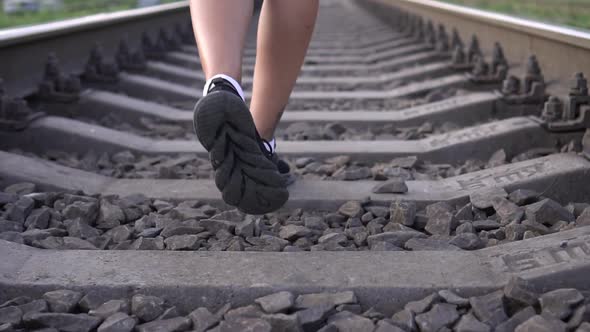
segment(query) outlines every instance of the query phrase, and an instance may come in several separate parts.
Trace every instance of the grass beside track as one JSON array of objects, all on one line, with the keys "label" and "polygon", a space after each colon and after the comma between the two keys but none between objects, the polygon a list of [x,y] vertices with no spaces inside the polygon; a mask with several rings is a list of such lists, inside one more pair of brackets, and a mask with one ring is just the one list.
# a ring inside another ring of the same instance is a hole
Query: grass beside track
[{"label": "grass beside track", "polygon": [[493,0],[443,0],[451,3],[509,14],[517,16],[540,20],[553,23],[586,29],[590,29],[590,0]]},{"label": "grass beside track", "polygon": [[[132,9],[137,7],[137,0],[63,0],[63,9],[57,10],[42,10],[35,12],[24,12],[8,14],[2,11],[0,6],[0,29],[24,26],[50,22],[73,18],[81,17],[94,14],[113,12],[123,10]],[[159,3],[167,3],[179,1],[180,0],[160,0]]]}]

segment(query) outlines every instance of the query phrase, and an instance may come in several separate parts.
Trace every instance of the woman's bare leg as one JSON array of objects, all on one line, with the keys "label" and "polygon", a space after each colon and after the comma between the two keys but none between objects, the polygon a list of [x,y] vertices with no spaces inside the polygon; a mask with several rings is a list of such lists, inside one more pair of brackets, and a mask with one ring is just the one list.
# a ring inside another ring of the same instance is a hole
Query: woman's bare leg
[{"label": "woman's bare leg", "polygon": [[262,138],[269,140],[273,137],[275,128],[287,103],[303,62],[313,31],[318,9],[318,0],[265,0],[262,9],[259,22],[257,41],[257,54],[254,78],[253,95],[250,107],[255,124]]},{"label": "woman's bare leg", "polygon": [[241,81],[241,71],[242,55],[247,32],[252,17],[253,5],[253,0],[191,0],[190,4],[193,27],[198,46],[201,63],[207,79],[219,74],[229,75],[237,81]]}]

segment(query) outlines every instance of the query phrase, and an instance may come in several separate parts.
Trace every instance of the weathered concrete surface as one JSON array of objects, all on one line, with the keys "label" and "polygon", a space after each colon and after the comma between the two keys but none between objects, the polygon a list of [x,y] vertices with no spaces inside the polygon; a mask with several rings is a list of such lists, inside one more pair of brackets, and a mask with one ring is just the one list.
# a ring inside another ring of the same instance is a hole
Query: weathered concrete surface
[{"label": "weathered concrete surface", "polygon": [[[582,134],[575,133],[548,134],[534,117],[515,117],[438,135],[433,135],[421,140],[355,141],[284,141],[278,142],[280,156],[288,157],[309,156],[320,158],[346,155],[366,161],[385,161],[396,157],[415,155],[424,160],[436,163],[460,163],[470,159],[487,159],[498,150],[503,148],[508,155],[515,155],[526,151],[534,147],[554,147],[557,140],[567,141]],[[84,154],[90,146],[94,151],[114,153],[123,150],[128,150],[144,154],[180,154],[185,153],[206,156],[207,152],[197,141],[175,140],[157,140],[64,118],[48,116],[34,121],[25,131],[12,133],[0,132],[0,148],[8,149],[18,147],[24,150],[41,152],[49,150],[60,150]]]},{"label": "weathered concrete surface", "polygon": [[[501,96],[496,93],[490,93],[483,92],[463,95],[446,99],[441,101],[395,111],[289,111],[284,113],[278,128],[284,128],[296,122],[309,122],[317,124],[337,123],[356,128],[367,128],[374,125],[392,124],[399,127],[420,126],[425,122],[429,122],[436,126],[448,122],[464,126],[492,119],[502,119],[507,117],[539,114],[538,110],[532,107],[515,107],[501,104]],[[81,95],[77,103],[69,104],[57,104],[43,103],[43,110],[50,114],[60,116],[80,116],[99,120],[109,115],[113,115],[131,124],[139,124],[141,119],[147,117],[183,124],[192,130],[193,114],[191,112],[160,104],[150,102],[120,94],[98,90],[86,90]]]},{"label": "weathered concrete surface", "polygon": [[[407,68],[402,68],[397,71],[379,74],[346,76],[302,76],[297,79],[296,87],[312,87],[316,85],[327,84],[333,85],[344,84],[350,85],[352,84],[387,83],[396,80],[420,80],[428,78],[434,78],[445,75],[451,74],[453,71],[450,67],[447,61],[436,62],[428,63],[418,66]],[[147,64],[147,74],[165,80],[167,80],[181,84],[188,84],[192,86],[202,86],[206,80],[203,72],[199,70],[188,70],[184,66],[163,62],[149,61]],[[243,87],[251,87],[253,80],[253,76],[243,76],[242,81]]]},{"label": "weathered concrete surface", "polygon": [[[590,187],[577,185],[586,181],[590,173],[590,162],[584,158],[569,154],[558,154],[471,173],[436,181],[406,181],[409,191],[405,194],[373,194],[372,189],[381,182],[367,181],[355,181],[353,186],[349,181],[297,181],[289,187],[290,199],[286,206],[294,208],[335,209],[345,202],[351,200],[363,200],[368,197],[375,203],[387,205],[393,200],[397,199],[414,201],[421,207],[437,201],[447,201],[458,205],[467,203],[471,193],[495,187],[503,187],[509,192],[516,189],[530,189],[545,193],[549,197],[555,197],[563,203],[585,201],[590,197]],[[47,161],[0,152],[0,184],[5,185],[24,181],[36,183],[40,188],[50,190],[81,190],[88,193],[114,194],[123,196],[135,193],[141,193],[153,198],[180,200],[196,199],[214,203],[222,203],[221,196],[212,180],[167,180],[115,179],[63,166]],[[579,189],[571,190],[572,186]]]},{"label": "weathered concrete surface", "polygon": [[317,252],[283,253],[130,251],[58,251],[34,249],[0,240],[0,300],[22,295],[38,296],[50,289],[68,288],[96,291],[111,298],[123,297],[136,292],[160,296],[185,310],[200,306],[218,307],[229,301],[235,306],[245,304],[257,297],[278,291],[287,290],[300,293],[352,290],[366,307],[374,306],[377,310],[390,315],[408,301],[417,300],[439,289],[450,289],[464,296],[479,294],[502,287],[514,275],[528,279],[539,290],[545,291],[560,287],[574,287],[584,290],[590,289],[587,277],[590,272],[590,226],[538,238],[521,241],[473,252],[430,251],[426,252]]}]

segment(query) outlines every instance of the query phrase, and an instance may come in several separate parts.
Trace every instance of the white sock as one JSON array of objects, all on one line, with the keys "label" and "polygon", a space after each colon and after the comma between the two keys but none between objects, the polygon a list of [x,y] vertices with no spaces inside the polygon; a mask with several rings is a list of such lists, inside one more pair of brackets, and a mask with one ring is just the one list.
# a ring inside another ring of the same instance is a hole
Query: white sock
[{"label": "white sock", "polygon": [[243,90],[239,83],[233,78],[227,75],[223,74],[217,74],[209,79],[205,84],[203,91],[203,97],[207,95],[209,90],[211,89],[212,82],[214,79],[221,78],[229,82],[234,88],[245,102],[245,98]]},{"label": "white sock", "polygon": [[267,151],[268,152],[272,154],[274,154],[274,153],[276,149],[276,141],[274,137],[269,141],[263,141],[264,143],[264,145]]}]

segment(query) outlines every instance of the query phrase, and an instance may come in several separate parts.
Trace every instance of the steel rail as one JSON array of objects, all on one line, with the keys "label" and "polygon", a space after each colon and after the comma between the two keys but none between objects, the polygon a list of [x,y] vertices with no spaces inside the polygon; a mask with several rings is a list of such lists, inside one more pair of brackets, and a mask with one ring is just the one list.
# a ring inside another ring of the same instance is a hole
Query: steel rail
[{"label": "steel rail", "polygon": [[4,81],[6,92],[9,96],[25,96],[34,92],[42,77],[46,58],[49,53],[55,53],[60,60],[60,65],[64,72],[78,74],[83,70],[91,50],[97,43],[101,45],[108,60],[113,57],[121,40],[126,38],[133,49],[139,46],[143,32],[154,38],[162,27],[169,31],[178,23],[189,22],[188,0],[176,3],[159,5],[152,7],[128,10],[112,13],[98,14],[56,22],[0,31],[0,76]]},{"label": "steel rail", "polygon": [[451,28],[456,28],[465,42],[474,34],[477,35],[484,50],[490,50],[494,42],[501,40],[508,58],[524,63],[528,55],[535,54],[543,65],[543,70],[548,80],[558,80],[564,82],[571,78],[572,73],[590,67],[590,32],[582,30],[496,13],[430,0],[370,0],[357,2],[394,24],[387,12],[392,13],[392,9],[397,9],[409,13],[418,15],[437,24],[444,24],[449,32]]}]

